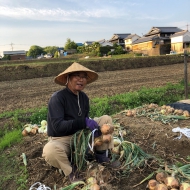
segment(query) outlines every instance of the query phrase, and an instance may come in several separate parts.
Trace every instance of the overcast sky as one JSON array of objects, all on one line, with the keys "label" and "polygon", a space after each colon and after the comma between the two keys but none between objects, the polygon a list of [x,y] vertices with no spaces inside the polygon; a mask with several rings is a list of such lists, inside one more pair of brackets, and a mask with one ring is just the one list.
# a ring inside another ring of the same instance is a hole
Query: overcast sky
[{"label": "overcast sky", "polygon": [[113,34],[122,33],[135,33],[141,36],[147,33],[154,26],[166,27],[171,26],[178,27],[185,30],[188,28],[190,31],[190,0],[109,0],[0,0],[0,55],[2,55],[3,51],[20,50],[28,50],[33,45],[37,45],[42,47],[49,46],[55,46],[64,47],[67,38],[69,38],[76,43],[83,43],[86,41],[97,41],[103,39],[110,40]]}]

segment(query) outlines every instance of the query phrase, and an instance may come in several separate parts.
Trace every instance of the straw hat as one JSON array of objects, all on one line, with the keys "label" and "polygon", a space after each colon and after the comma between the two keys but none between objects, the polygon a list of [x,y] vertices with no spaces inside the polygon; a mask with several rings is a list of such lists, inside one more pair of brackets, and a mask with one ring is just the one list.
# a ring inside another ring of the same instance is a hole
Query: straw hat
[{"label": "straw hat", "polygon": [[79,72],[82,71],[86,72],[88,77],[87,78],[87,84],[91,83],[98,79],[98,74],[95,72],[83,66],[78,63],[75,62],[63,72],[61,73],[57,76],[56,76],[54,80],[55,82],[56,83],[60,85],[66,85],[67,82],[67,78],[68,74],[75,72]]}]

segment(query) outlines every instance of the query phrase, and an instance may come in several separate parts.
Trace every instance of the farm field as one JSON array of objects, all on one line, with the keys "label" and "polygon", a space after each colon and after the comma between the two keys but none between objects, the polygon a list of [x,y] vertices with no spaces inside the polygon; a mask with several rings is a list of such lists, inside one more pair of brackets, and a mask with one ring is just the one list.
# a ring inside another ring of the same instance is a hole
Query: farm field
[{"label": "farm field", "polygon": [[[180,140],[174,139],[180,134],[172,132],[172,128],[178,127],[190,127],[190,120],[180,120],[175,123],[164,124],[159,121],[153,121],[146,117],[127,117],[124,111],[111,117],[127,130],[127,140],[136,144],[147,153],[158,156],[171,164],[182,163],[186,164],[190,162],[189,158],[190,154],[189,150],[190,142],[188,138],[183,135]],[[162,86],[168,83],[177,83],[183,80],[184,76],[184,64],[179,64],[135,69],[116,71],[112,71],[99,73],[99,79],[95,82],[86,87],[85,91],[90,98],[116,95],[122,93],[138,90],[142,87],[157,87]],[[62,87],[53,82],[53,77],[47,77],[45,78],[38,78],[23,80],[0,82],[0,113],[17,109],[22,109],[46,106],[52,93],[62,88]],[[65,179],[56,169],[48,166],[41,156],[43,147],[47,140],[47,136],[38,133],[37,135],[24,137],[24,142],[4,150],[7,155],[13,150],[18,152],[20,156],[23,152],[26,154],[28,163],[27,167],[28,175],[28,180],[27,184],[28,188],[36,182],[41,182],[53,189],[53,188],[56,183],[57,188],[62,187],[68,182]],[[135,169],[128,177],[120,178],[112,175],[111,181],[107,180],[107,183],[100,189],[115,190],[134,190],[132,189],[141,190],[146,189],[147,182],[141,184],[135,187],[133,187],[155,170],[157,166],[153,159],[152,162],[144,168]],[[1,189],[13,190],[15,186],[14,182],[10,180],[0,188]],[[4,125],[7,121],[4,119],[0,119],[0,126]],[[22,159],[18,156],[16,159],[22,164]],[[188,73],[190,73],[190,69],[188,67]]]}]

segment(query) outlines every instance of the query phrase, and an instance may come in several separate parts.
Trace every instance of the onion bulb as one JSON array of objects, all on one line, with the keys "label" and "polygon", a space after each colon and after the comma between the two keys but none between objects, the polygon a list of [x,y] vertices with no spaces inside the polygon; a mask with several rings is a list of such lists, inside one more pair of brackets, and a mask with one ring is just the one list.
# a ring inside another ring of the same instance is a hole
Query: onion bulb
[{"label": "onion bulb", "polygon": [[115,138],[113,139],[114,147],[115,147],[119,145],[120,143],[121,145],[121,140],[117,138]]},{"label": "onion bulb", "polygon": [[117,146],[112,148],[112,153],[116,154],[120,154],[120,145]]},{"label": "onion bulb", "polygon": [[97,182],[96,178],[92,177],[90,177],[86,180],[87,184],[97,184]]},{"label": "onion bulb", "polygon": [[111,140],[112,136],[109,134],[105,135],[102,136],[102,140],[104,143],[108,143],[112,141]]},{"label": "onion bulb", "polygon": [[41,122],[41,126],[47,126],[47,121],[46,120],[42,120]]},{"label": "onion bulb", "polygon": [[30,132],[30,134],[36,135],[35,134],[37,133],[37,129],[33,128],[32,128]]},{"label": "onion bulb", "polygon": [[155,190],[168,190],[167,186],[164,184],[157,184],[155,188]]},{"label": "onion bulb", "polygon": [[183,116],[188,117],[190,116],[190,115],[189,111],[185,110],[184,112],[183,110]]},{"label": "onion bulb", "polygon": [[190,190],[190,184],[185,182],[184,182],[180,184],[180,190]]},{"label": "onion bulb", "polygon": [[105,135],[113,133],[114,129],[114,127],[112,125],[108,124],[103,124],[100,128],[102,134]]},{"label": "onion bulb", "polygon": [[164,182],[167,187],[170,188],[179,188],[179,181],[174,177],[170,176],[166,178],[165,178]]},{"label": "onion bulb", "polygon": [[128,110],[126,114],[126,116],[130,116],[129,117],[133,116],[132,111],[130,110]]},{"label": "onion bulb", "polygon": [[94,142],[94,146],[99,146],[103,144],[104,143],[109,143],[111,140],[112,136],[109,134],[105,135],[102,135],[96,138],[95,138]]},{"label": "onion bulb", "polygon": [[25,129],[29,134],[32,128],[30,126],[26,126],[28,127],[25,127]]},{"label": "onion bulb", "polygon": [[24,136],[27,136],[28,134],[27,130],[24,129],[22,132],[23,137]]},{"label": "onion bulb", "polygon": [[156,174],[156,180],[161,183],[165,182],[164,181],[168,176],[166,172],[160,172]]},{"label": "onion bulb", "polygon": [[96,184],[92,184],[90,187],[90,190],[100,190],[100,186],[99,185],[95,183]]},{"label": "onion bulb", "polygon": [[148,188],[150,189],[148,190],[155,190],[156,185],[160,184],[158,183],[159,182],[154,179],[152,179],[150,180],[149,181],[147,187]]}]

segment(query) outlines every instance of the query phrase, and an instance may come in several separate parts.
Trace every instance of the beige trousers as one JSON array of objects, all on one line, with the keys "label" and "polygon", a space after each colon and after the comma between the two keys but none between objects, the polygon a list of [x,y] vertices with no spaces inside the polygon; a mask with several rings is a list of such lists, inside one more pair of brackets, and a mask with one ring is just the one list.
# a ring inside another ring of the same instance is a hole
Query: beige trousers
[{"label": "beige trousers", "polygon": [[[71,154],[70,146],[71,142],[70,143],[72,136],[64,136],[62,137],[49,137],[48,139],[48,143],[44,146],[43,151],[42,157],[46,160],[46,162],[52,166],[62,170],[64,172],[65,176],[68,176],[72,171],[71,162],[70,164],[69,158]],[[94,118],[94,120],[99,124],[97,125],[101,126],[106,123],[112,124],[112,119],[111,117],[107,115],[104,115],[98,118]],[[95,149],[98,150],[106,150],[112,148],[113,148],[113,138],[112,141],[109,143],[105,143],[101,146]]]}]

